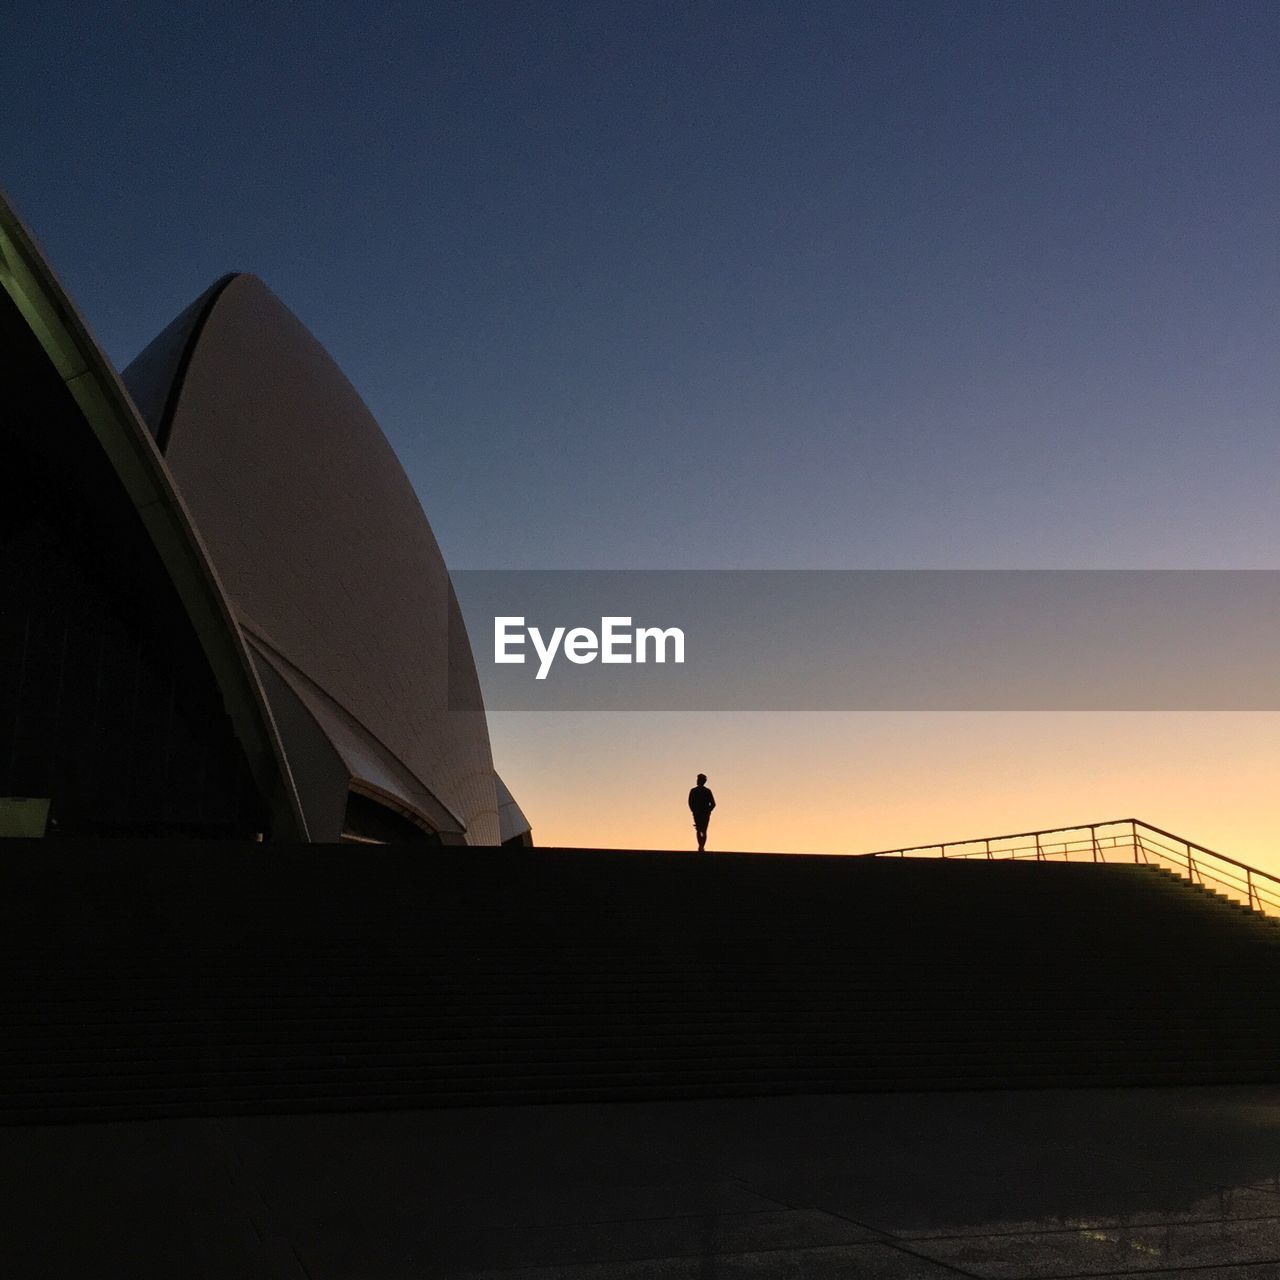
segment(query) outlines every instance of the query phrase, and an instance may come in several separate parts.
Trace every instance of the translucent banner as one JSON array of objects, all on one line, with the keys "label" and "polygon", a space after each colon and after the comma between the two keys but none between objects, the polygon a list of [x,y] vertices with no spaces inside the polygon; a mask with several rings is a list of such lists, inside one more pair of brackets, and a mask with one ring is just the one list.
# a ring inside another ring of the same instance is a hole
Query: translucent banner
[{"label": "translucent banner", "polygon": [[[1193,570],[911,571],[533,571],[470,570],[453,575],[488,710],[1280,710],[1280,673],[1275,656],[1280,633],[1280,571]],[[450,693],[455,706],[466,706],[469,693],[461,681]]]}]

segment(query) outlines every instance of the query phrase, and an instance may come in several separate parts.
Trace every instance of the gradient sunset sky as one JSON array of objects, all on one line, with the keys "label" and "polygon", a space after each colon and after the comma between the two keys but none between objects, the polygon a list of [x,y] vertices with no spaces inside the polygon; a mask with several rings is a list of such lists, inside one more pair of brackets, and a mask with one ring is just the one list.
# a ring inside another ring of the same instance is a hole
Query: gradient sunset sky
[{"label": "gradient sunset sky", "polygon": [[[1280,79],[1280,6],[1270,2],[856,3],[318,3],[306,6],[51,3],[30,11],[0,52],[6,103],[0,179],[119,366],[223,271],[256,271],[315,332],[364,396],[406,465],[450,565],[456,568],[1280,568]],[[1133,814],[1280,872],[1280,716],[1270,713],[754,713],[494,714],[494,757],[544,843],[687,846],[686,790],[701,769],[719,796],[712,847],[852,851]]]}]

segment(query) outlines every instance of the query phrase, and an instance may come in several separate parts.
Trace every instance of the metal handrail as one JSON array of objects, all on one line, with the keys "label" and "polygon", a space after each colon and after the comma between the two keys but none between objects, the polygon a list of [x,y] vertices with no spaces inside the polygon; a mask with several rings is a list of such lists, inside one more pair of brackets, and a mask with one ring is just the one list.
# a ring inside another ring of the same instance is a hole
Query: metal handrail
[{"label": "metal handrail", "polygon": [[876,851],[857,857],[896,857],[983,858],[989,860],[1049,860],[1107,862],[1109,854],[1125,853],[1124,860],[1159,865],[1176,872],[1182,878],[1233,899],[1261,914],[1280,917],[1280,877],[1249,865],[1139,819],[1128,818]]}]

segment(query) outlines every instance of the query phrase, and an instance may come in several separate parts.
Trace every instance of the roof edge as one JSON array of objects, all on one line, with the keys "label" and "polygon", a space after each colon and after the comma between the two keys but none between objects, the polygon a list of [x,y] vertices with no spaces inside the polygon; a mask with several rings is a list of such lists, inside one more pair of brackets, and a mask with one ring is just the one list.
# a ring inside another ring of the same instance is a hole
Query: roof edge
[{"label": "roof edge", "polygon": [[[167,449],[172,423],[194,352],[212,312],[225,291],[242,273],[230,272],[217,279],[193,304],[197,311],[186,334],[170,379],[165,399],[157,422],[150,425],[159,450],[164,453]],[[136,357],[135,361],[144,357],[154,344],[163,340],[167,328]]]},{"label": "roof edge", "polygon": [[158,448],[121,379],[100,348],[32,236],[6,198],[0,192],[0,283],[25,319],[95,435],[157,551],[197,635],[270,818],[273,839],[308,840],[307,827],[281,741],[234,614],[193,521],[173,483]]}]

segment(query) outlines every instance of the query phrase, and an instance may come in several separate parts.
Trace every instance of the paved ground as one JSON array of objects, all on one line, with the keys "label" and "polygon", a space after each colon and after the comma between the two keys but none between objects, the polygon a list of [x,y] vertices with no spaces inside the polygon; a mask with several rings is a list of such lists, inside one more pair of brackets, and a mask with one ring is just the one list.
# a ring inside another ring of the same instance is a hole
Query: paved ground
[{"label": "paved ground", "polygon": [[1154,1280],[1276,1280],[1280,1275],[1280,1089],[1207,1089],[861,1096],[174,1121],[0,1130],[0,1276],[36,1280],[124,1275],[147,1279],[474,1280],[692,1280],[767,1277],[891,1280],[1141,1275]]}]

